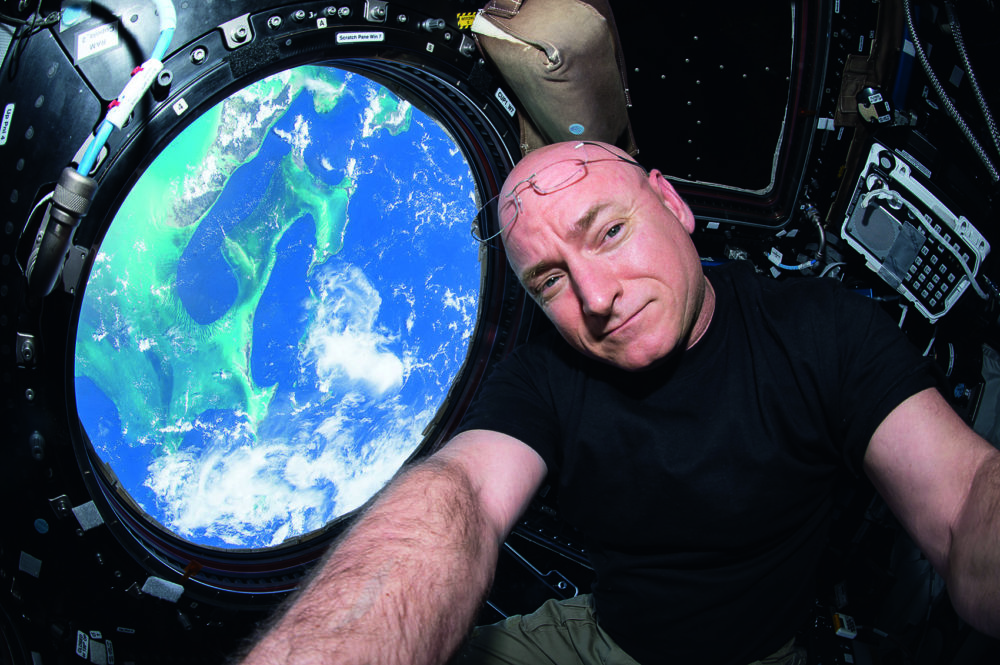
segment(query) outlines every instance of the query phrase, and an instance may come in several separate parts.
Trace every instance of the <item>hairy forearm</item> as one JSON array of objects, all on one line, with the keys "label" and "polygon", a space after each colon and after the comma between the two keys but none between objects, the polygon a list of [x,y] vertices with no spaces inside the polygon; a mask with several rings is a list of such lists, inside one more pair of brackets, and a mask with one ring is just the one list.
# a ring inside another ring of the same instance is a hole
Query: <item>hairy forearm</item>
[{"label": "hairy forearm", "polygon": [[454,467],[432,459],[408,471],[383,492],[322,565],[318,573],[285,614],[244,661],[245,665],[319,663],[391,665],[444,662],[464,637],[490,584],[500,540],[479,511],[475,490],[464,475]]},{"label": "hairy forearm", "polygon": [[1000,638],[1000,453],[988,458],[980,467],[973,481],[969,496],[953,533],[946,579],[950,595],[958,613],[979,631]]}]

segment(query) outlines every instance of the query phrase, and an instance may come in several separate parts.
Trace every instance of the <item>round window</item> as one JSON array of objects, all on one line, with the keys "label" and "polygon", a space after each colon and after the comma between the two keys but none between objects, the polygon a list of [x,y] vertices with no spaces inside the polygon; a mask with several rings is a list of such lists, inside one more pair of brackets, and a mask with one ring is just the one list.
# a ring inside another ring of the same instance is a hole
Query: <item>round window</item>
[{"label": "round window", "polygon": [[103,240],[86,285],[76,336],[74,375],[77,411],[107,481],[146,519],[194,545],[231,549],[272,548],[317,530],[365,503],[416,451],[464,362],[475,325],[481,278],[478,248],[468,232],[477,208],[476,182],[461,149],[440,123],[370,78],[330,66],[308,65],[271,75],[226,98],[187,127],[156,157],[125,198]]}]

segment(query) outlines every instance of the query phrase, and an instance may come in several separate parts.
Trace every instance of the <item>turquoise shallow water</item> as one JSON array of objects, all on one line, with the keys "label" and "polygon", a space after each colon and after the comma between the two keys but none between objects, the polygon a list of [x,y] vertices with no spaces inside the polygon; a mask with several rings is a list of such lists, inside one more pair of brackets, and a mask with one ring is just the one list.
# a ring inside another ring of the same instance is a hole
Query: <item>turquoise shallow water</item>
[{"label": "turquoise shallow water", "polygon": [[449,136],[434,120],[366,78],[331,68],[310,66],[284,72],[241,91],[192,123],[156,158],[119,209],[95,260],[82,302],[75,363],[77,406],[82,423],[108,473],[155,522],[196,544],[231,548],[269,547],[314,530],[361,504],[387,480],[416,447],[463,362],[475,322],[481,271],[468,228],[476,209],[473,175]]}]

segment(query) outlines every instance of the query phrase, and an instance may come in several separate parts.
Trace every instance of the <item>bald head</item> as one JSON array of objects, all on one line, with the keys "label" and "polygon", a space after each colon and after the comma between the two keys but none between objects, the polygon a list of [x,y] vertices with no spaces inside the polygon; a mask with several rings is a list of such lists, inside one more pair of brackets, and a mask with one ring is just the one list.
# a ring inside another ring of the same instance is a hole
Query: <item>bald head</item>
[{"label": "bald head", "polygon": [[601,162],[613,166],[621,165],[624,171],[631,171],[639,182],[645,181],[646,171],[624,151],[610,144],[588,141],[568,141],[548,145],[528,153],[517,163],[504,182],[499,199],[500,228],[506,229],[518,214],[522,196],[527,192],[532,191],[537,194],[546,195],[574,185],[586,175],[589,165]]},{"label": "bald head", "polygon": [[570,161],[575,160],[586,161],[602,159],[617,159],[627,162],[634,162],[627,153],[612,145],[598,142],[569,141],[547,145],[530,152],[519,161],[508,176],[501,191],[501,195],[507,195],[516,184],[525,180],[535,173],[561,161]]}]

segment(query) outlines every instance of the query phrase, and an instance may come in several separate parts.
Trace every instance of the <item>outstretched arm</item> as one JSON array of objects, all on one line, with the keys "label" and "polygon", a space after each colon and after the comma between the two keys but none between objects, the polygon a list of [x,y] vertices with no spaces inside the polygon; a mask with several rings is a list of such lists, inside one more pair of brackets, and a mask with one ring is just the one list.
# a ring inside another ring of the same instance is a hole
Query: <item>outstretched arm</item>
[{"label": "outstretched arm", "polygon": [[958,613],[980,630],[995,637],[1000,637],[1000,452],[994,451],[980,466],[973,480],[969,496],[961,512],[953,537],[947,581],[952,599]]},{"label": "outstretched arm", "polygon": [[1000,637],[1000,453],[967,426],[936,391],[932,389],[914,395],[895,409],[876,430],[865,457],[866,471],[890,507],[946,582],[953,603],[958,614],[981,632]]},{"label": "outstretched arm", "polygon": [[464,638],[490,585],[500,545],[545,476],[545,465],[537,454],[519,441],[493,432],[473,431],[461,434],[435,455],[407,470],[386,487],[326,559],[310,583],[246,658],[243,665],[309,664],[330,663],[395,665],[444,662]]}]

